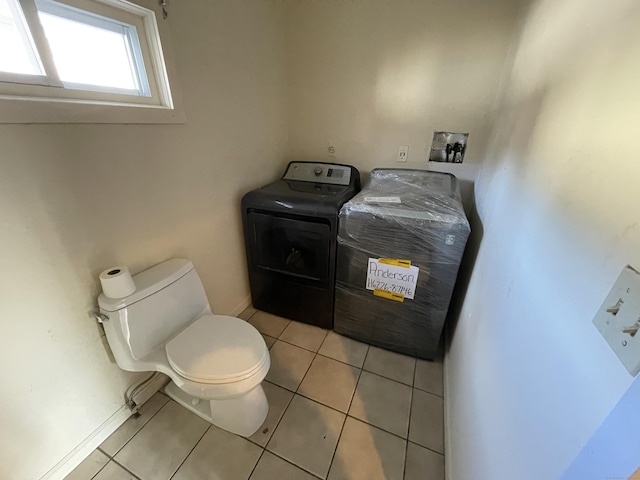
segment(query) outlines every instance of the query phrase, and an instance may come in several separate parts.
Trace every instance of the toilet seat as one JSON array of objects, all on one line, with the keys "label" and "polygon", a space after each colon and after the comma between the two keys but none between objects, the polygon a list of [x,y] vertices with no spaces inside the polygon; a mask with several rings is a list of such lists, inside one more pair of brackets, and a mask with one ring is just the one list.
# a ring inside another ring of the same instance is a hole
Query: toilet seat
[{"label": "toilet seat", "polygon": [[195,382],[210,384],[230,383],[240,381],[250,377],[260,370],[269,359],[269,353],[263,338],[257,330],[247,322],[234,317],[218,315],[205,315],[191,324],[166,344],[165,348],[169,364],[181,376]]}]

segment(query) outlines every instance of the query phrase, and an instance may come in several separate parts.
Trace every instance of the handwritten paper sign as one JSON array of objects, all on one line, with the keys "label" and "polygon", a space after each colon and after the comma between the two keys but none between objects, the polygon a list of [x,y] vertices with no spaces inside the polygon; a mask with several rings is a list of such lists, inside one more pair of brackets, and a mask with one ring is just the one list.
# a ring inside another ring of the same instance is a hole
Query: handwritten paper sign
[{"label": "handwritten paper sign", "polygon": [[405,260],[369,258],[368,263],[366,283],[366,288],[373,291],[380,290],[395,294],[399,294],[408,299],[414,299],[419,271],[419,267],[411,266],[409,261]]}]

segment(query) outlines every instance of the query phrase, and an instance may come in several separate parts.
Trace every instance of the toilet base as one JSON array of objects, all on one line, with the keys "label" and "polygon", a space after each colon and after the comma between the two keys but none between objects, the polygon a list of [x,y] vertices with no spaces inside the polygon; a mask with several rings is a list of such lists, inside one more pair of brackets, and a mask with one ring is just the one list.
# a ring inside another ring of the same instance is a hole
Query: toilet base
[{"label": "toilet base", "polygon": [[212,424],[237,435],[248,437],[257,431],[264,422],[269,408],[265,393],[261,385],[242,395],[223,400],[206,400],[191,396],[178,387],[172,380],[164,389],[164,393],[181,405]]}]

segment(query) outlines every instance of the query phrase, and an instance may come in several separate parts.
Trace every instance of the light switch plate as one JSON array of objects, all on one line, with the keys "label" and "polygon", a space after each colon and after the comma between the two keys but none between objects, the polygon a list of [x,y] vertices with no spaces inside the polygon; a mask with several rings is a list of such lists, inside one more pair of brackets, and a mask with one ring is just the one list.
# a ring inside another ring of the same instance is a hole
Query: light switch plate
[{"label": "light switch plate", "polygon": [[407,162],[408,154],[408,145],[403,145],[399,147],[397,159],[398,162]]},{"label": "light switch plate", "polygon": [[632,376],[636,376],[640,371],[640,273],[628,264],[623,270],[592,321]]}]

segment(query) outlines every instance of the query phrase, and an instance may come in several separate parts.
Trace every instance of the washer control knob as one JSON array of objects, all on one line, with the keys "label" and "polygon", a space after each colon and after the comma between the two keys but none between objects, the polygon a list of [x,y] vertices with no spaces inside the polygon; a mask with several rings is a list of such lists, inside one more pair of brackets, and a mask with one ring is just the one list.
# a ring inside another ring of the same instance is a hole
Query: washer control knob
[{"label": "washer control knob", "polygon": [[321,175],[323,170],[322,169],[321,167],[315,167],[314,172],[315,176],[319,176]]}]

